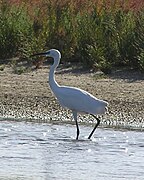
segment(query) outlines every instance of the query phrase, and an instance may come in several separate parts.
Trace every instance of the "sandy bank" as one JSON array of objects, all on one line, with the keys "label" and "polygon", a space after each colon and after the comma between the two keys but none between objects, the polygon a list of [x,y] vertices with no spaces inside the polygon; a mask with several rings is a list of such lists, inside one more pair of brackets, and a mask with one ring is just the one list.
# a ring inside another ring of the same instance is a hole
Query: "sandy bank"
[{"label": "sandy bank", "polygon": [[[98,98],[101,98],[109,102],[109,113],[102,118],[102,124],[120,125],[124,125],[141,126],[141,128],[144,128],[144,75],[134,72],[124,72],[118,71],[113,74],[109,76],[101,76],[91,72],[86,71],[79,69],[73,69],[70,67],[61,67],[61,65],[56,73],[56,79],[59,84],[78,87],[90,92]],[[25,118],[28,120],[32,120],[39,119],[39,121],[49,121],[54,120],[63,121],[70,121],[72,120],[70,111],[61,108],[52,94],[49,87],[47,80],[49,70],[49,66],[45,66],[41,69],[40,69],[19,75],[13,73],[11,68],[7,67],[2,71],[0,71],[0,117]],[[88,116],[80,116],[79,121],[88,121],[90,120]]]}]

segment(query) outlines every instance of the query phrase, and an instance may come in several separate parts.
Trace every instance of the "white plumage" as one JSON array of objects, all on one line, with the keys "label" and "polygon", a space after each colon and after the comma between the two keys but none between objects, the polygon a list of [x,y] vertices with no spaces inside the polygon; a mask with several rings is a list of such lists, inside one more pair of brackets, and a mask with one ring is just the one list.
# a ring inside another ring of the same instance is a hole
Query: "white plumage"
[{"label": "white plumage", "polygon": [[77,113],[83,113],[90,114],[97,119],[97,123],[92,131],[89,136],[88,139],[90,139],[95,130],[99,124],[100,122],[100,120],[95,116],[93,115],[103,114],[106,112],[108,103],[105,101],[98,99],[88,92],[78,88],[65,86],[60,86],[55,80],[54,74],[56,69],[59,64],[61,56],[60,52],[59,51],[55,49],[52,49],[48,51],[43,53],[34,54],[33,56],[37,55],[48,56],[53,58],[54,60],[54,64],[51,66],[49,76],[49,84],[52,91],[56,97],[62,107],[72,110],[73,116],[75,120],[77,129],[77,135],[76,139],[78,139],[79,135],[79,128],[77,120]]},{"label": "white plumage", "polygon": [[60,86],[55,94],[60,104],[64,107],[72,110],[75,111],[82,113],[97,114],[103,114],[105,111],[106,110],[105,107],[107,104],[107,102],[100,100],[94,97],[94,96],[87,92],[83,90],[77,88],[64,86]]}]

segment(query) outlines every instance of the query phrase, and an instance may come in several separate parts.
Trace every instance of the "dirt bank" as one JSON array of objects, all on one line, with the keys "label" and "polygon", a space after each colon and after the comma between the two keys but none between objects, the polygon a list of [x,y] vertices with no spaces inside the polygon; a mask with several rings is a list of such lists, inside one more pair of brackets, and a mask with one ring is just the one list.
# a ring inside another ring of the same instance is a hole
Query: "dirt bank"
[{"label": "dirt bank", "polygon": [[[130,72],[118,71],[114,73],[109,76],[105,76],[94,73],[89,71],[85,71],[77,68],[66,67],[60,66],[57,71],[56,75],[56,79],[59,84],[78,87],[90,92],[98,98],[101,98],[109,102],[109,113],[102,118],[102,124],[113,125],[126,125],[139,126],[144,127],[144,75],[139,73],[134,72]],[[72,120],[70,112],[61,108],[55,99],[50,90],[48,83],[48,78],[49,66],[45,66],[41,69],[40,69],[19,75],[13,73],[11,67],[7,67],[2,71],[0,71],[0,117],[24,118],[30,120],[39,119],[39,121],[44,121],[59,120],[70,121]],[[80,116],[80,121],[88,121],[89,117],[87,116]]]}]

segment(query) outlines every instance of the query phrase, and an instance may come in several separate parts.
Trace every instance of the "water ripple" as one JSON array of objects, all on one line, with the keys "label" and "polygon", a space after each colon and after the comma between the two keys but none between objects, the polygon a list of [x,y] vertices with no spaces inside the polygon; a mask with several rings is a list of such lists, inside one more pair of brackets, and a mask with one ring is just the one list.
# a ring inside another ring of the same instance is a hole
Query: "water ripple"
[{"label": "water ripple", "polygon": [[65,180],[69,179],[74,180],[80,180],[85,179],[96,180],[94,179],[103,180],[105,179],[110,180],[117,180],[121,179],[126,180],[136,179],[140,180],[144,179],[143,171],[144,167],[143,161],[144,157],[144,139],[143,132],[111,129],[98,128],[91,140],[86,139],[92,127],[87,126],[80,126],[81,132],[80,140],[75,140],[76,129],[74,125],[66,124],[45,124],[18,122],[0,121],[0,179],[24,179],[49,180],[54,179]]}]

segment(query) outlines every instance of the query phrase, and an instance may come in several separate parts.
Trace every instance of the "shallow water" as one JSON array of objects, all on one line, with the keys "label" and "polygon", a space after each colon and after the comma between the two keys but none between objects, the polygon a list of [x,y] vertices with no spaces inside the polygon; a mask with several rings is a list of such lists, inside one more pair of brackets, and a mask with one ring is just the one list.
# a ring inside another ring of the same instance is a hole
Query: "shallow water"
[{"label": "shallow water", "polygon": [[53,179],[60,180],[84,180],[88,179],[93,180],[122,180],[144,180],[144,139],[143,132],[133,131],[125,131],[110,129],[98,128],[91,141],[86,139],[92,129],[92,126],[80,126],[81,131],[80,140],[75,141],[76,129],[74,125],[61,124],[61,125],[18,122],[1,121],[0,124],[0,179],[10,180],[13,179],[49,180]]}]

